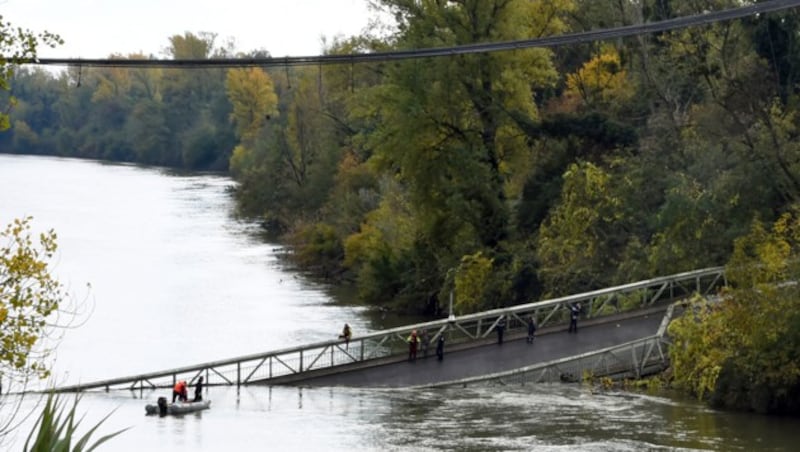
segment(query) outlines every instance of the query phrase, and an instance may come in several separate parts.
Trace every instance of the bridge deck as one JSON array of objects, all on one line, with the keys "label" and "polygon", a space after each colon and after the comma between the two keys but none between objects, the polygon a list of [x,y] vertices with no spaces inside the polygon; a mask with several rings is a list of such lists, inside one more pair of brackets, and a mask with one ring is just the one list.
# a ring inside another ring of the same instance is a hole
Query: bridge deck
[{"label": "bridge deck", "polygon": [[449,352],[445,346],[445,359],[440,362],[431,350],[425,359],[420,354],[415,362],[401,361],[378,366],[306,379],[295,384],[306,386],[396,387],[422,386],[516,369],[535,364],[582,354],[655,334],[665,314],[661,310],[648,315],[620,320],[614,322],[580,326],[578,334],[570,334],[561,329],[537,336],[533,344],[527,344],[523,337],[508,338],[502,346],[495,343]]}]

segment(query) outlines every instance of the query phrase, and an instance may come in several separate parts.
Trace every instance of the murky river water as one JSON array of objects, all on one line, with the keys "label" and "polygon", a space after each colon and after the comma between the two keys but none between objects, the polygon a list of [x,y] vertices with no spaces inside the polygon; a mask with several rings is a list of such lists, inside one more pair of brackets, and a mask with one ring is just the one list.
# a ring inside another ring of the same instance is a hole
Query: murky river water
[{"label": "murky river water", "polygon": [[[130,375],[269,350],[334,337],[346,321],[357,333],[380,327],[363,308],[332,297],[330,288],[291,272],[278,259],[279,246],[263,242],[254,226],[236,219],[227,189],[233,184],[228,178],[212,175],[177,175],[157,169],[50,158],[0,155],[0,224],[5,225],[13,218],[32,214],[35,230],[54,228],[59,236],[59,254],[55,272],[85,310],[77,326],[63,332],[53,367],[57,383],[64,384]],[[117,451],[416,450],[796,450],[800,420],[716,412],[683,397],[593,392],[590,388],[561,384],[518,387],[494,387],[421,391],[275,387],[209,388],[212,409],[192,416],[159,418],[144,416],[144,406],[163,393],[148,392],[86,393],[81,399],[78,411],[86,414],[86,425],[115,410],[99,433],[131,427],[100,449]],[[32,420],[25,420],[16,437],[4,438],[0,450],[19,450]],[[8,417],[11,404],[0,405],[0,420]],[[36,401],[29,396],[23,404],[23,412]]]}]

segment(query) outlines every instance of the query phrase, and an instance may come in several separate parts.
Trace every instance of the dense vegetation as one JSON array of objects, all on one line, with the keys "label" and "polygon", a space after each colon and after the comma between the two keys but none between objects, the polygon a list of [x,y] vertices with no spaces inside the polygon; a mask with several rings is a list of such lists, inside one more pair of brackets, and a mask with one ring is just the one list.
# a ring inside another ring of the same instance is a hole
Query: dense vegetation
[{"label": "dense vegetation", "polygon": [[[33,69],[20,72],[12,84],[19,103],[12,112],[13,132],[0,136],[1,151],[77,156],[206,170],[228,170],[238,182],[237,199],[243,213],[258,217],[271,230],[285,234],[299,263],[324,275],[354,281],[366,302],[433,314],[445,308],[451,289],[461,313],[725,263],[755,217],[771,222],[793,207],[800,194],[800,155],[797,138],[798,11],[791,11],[643,36],[548,49],[533,49],[381,63],[272,69],[95,69],[74,67],[59,74]],[[449,46],[520,39],[661,20],[743,5],[741,0],[647,0],[639,2],[600,0],[496,0],[434,1],[380,0],[397,23],[389,34],[371,33],[332,42],[326,52],[345,53]],[[212,58],[237,55],[235,48],[216,46],[213,34],[187,34],[170,37],[167,55],[177,58]]]},{"label": "dense vegetation", "polygon": [[[12,131],[0,137],[3,151],[42,154],[60,155],[196,169],[226,170],[230,152],[236,141],[229,123],[230,105],[223,86],[225,79],[224,72],[203,70],[183,71],[128,69],[89,70],[80,68],[73,68],[57,75],[41,70],[20,71],[12,82],[12,94],[18,99],[11,115]],[[223,50],[213,48],[213,35],[203,34],[171,37],[168,53],[175,58],[211,58],[222,54]],[[144,58],[137,55],[131,55],[126,58]]]},{"label": "dense vegetation", "polygon": [[688,313],[670,324],[669,332],[674,342],[670,355],[676,385],[719,407],[756,411],[761,413],[800,414],[800,312],[798,308],[800,269],[800,211],[794,209],[784,214],[769,227],[760,221],[754,221],[748,234],[736,240],[733,255],[725,271],[731,285],[721,294],[722,301],[714,303],[696,300]]}]

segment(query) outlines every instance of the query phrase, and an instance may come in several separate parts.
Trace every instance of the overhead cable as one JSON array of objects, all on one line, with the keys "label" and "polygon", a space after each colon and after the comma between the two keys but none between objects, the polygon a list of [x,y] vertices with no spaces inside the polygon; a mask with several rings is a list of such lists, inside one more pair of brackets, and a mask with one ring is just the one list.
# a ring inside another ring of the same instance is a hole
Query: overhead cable
[{"label": "overhead cable", "polygon": [[93,67],[159,67],[182,68],[237,67],[269,67],[346,64],[395,61],[413,59],[536,48],[548,48],[659,32],[731,20],[766,13],[800,7],[800,0],[770,0],[747,6],[670,19],[662,21],[539,38],[491,43],[478,43],[459,46],[349,54],[333,54],[313,56],[285,57],[188,59],[125,59],[115,58],[93,59],[57,58],[41,58],[24,62],[24,64],[80,66]]}]

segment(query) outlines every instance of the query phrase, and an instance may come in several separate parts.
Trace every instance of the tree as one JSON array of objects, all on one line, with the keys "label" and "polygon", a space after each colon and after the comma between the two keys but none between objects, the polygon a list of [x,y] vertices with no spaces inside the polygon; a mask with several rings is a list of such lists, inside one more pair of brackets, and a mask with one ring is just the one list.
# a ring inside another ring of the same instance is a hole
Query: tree
[{"label": "tree", "polygon": [[[31,217],[15,220],[0,233],[0,253],[0,328],[0,377],[21,378],[23,382],[30,377],[45,378],[50,374],[45,361],[47,349],[39,349],[48,327],[48,321],[56,313],[64,294],[60,283],[51,276],[48,264],[57,248],[55,231],[40,234],[36,246],[30,234]],[[53,47],[62,42],[59,36],[48,32],[35,33],[12,25],[0,18],[0,88],[7,90],[17,64],[36,58],[37,48],[41,44]],[[9,127],[7,110],[0,113],[0,131]]]},{"label": "tree", "polygon": [[236,193],[240,208],[246,214],[258,217],[271,227],[280,225],[283,216],[280,212],[288,208],[285,187],[287,183],[283,175],[285,171],[280,151],[285,145],[281,132],[281,114],[278,96],[272,76],[260,69],[232,69],[227,72],[225,86],[227,97],[232,109],[228,119],[234,126],[236,136],[239,140],[233,150],[229,163],[229,170],[239,183]]},{"label": "tree", "polygon": [[[91,99],[91,108],[88,113],[90,115],[88,123],[92,132],[87,138],[90,142],[94,142],[94,147],[102,159],[118,161],[134,161],[133,147],[127,142],[119,131],[124,130],[126,124],[131,116],[135,103],[130,94],[132,84],[131,73],[123,68],[100,68],[93,71],[92,78],[95,86]],[[111,56],[116,59],[123,59],[119,56]]]},{"label": "tree", "polygon": [[[227,124],[230,116],[230,108],[225,89],[226,71],[214,68],[206,69],[197,69],[190,70],[165,69],[160,80],[160,95],[168,113],[164,117],[164,121],[171,133],[172,141],[167,149],[172,150],[172,155],[163,155],[161,164],[198,169],[203,168],[215,168],[221,164],[226,165],[233,145],[232,138],[224,134],[222,124]],[[196,35],[188,32],[181,35],[171,36],[167,53],[174,58],[207,59],[230,56],[230,49],[215,47],[216,35],[212,33],[200,33]]]},{"label": "tree", "polygon": [[410,277],[408,257],[412,252],[418,222],[409,203],[408,198],[401,185],[388,178],[381,185],[382,198],[378,207],[366,215],[359,231],[349,236],[344,244],[345,252],[345,265],[355,270],[357,277],[359,295],[363,300],[377,304],[385,304],[389,302],[405,289],[406,278]]},{"label": "tree", "polygon": [[[47,360],[51,351],[45,341],[54,328],[69,326],[59,322],[59,315],[65,313],[63,304],[70,301],[61,284],[51,273],[50,262],[57,250],[56,233],[52,230],[39,234],[37,241],[31,237],[31,216],[15,220],[0,232],[0,389],[4,381],[25,385],[30,378],[44,379],[50,375]],[[48,32],[35,33],[21,28],[14,28],[0,16],[0,89],[7,90],[17,64],[36,59],[37,47],[41,44],[53,47],[62,42],[59,36]],[[50,396],[37,422],[38,432],[30,449],[28,445],[37,427],[32,430],[24,449],[29,450],[69,450],[80,421],[75,421],[76,398],[73,408],[63,421],[59,400]],[[89,444],[90,437],[105,419],[76,441],[73,451],[90,450],[122,432],[116,432],[101,438],[93,444]],[[15,426],[13,422],[19,406],[0,422],[0,442]],[[15,104],[14,98],[9,96],[9,107],[0,112],[0,132],[9,128],[8,108]],[[78,311],[66,305],[67,312],[75,316]]]},{"label": "tree", "polygon": [[[64,43],[58,35],[48,32],[35,33],[29,30],[15,27],[0,16],[0,89],[8,91],[10,87],[9,82],[13,77],[17,65],[31,60],[35,60],[38,48],[41,44],[52,47]],[[10,109],[15,104],[12,96],[8,105],[0,110],[0,130],[6,130],[10,126],[8,114]]]},{"label": "tree", "polygon": [[466,314],[471,313],[477,310],[476,308],[482,306],[484,297],[485,290],[492,268],[492,261],[483,256],[480,251],[472,255],[467,255],[463,256],[454,276],[455,307],[459,310],[459,314]]},{"label": "tree", "polygon": [[[511,52],[479,54],[404,63],[390,73],[390,82],[382,92],[377,104],[385,106],[377,150],[409,185],[414,202],[433,223],[451,224],[448,229],[461,227],[451,223],[465,224],[472,228],[480,245],[494,248],[507,237],[509,217],[505,180],[513,169],[509,164],[517,154],[529,151],[511,112],[537,118],[538,110],[534,102],[533,90],[554,84],[557,75],[550,59],[550,51],[542,49],[528,49]],[[406,48],[438,47],[496,41],[504,41],[551,34],[564,30],[560,16],[572,6],[570,2],[488,1],[431,2],[387,1],[382,1],[400,18],[398,46]]]},{"label": "tree", "polygon": [[56,312],[65,296],[62,286],[51,274],[50,262],[57,248],[55,231],[40,234],[36,243],[31,235],[31,217],[15,220],[0,233],[0,238],[4,242],[0,246],[0,327],[0,373],[7,378],[15,376],[25,380],[31,377],[46,378],[50,372],[45,361],[48,356],[48,349],[39,349]]},{"label": "tree", "polygon": [[[383,63],[374,65],[363,64],[347,66],[342,65],[308,68],[294,72],[292,89],[285,91],[284,99],[289,104],[286,108],[282,165],[292,170],[286,173],[296,182],[290,187],[299,205],[293,210],[303,218],[294,224],[290,240],[296,250],[295,256],[317,255],[326,275],[330,275],[329,265],[339,266],[337,274],[343,279],[352,275],[348,271],[355,259],[349,258],[337,262],[329,257],[346,255],[345,243],[353,241],[374,245],[381,229],[382,214],[368,215],[371,211],[378,209],[381,201],[380,188],[387,188],[386,196],[392,197],[387,185],[379,182],[381,175],[366,163],[372,150],[365,145],[364,132],[375,128],[375,106],[364,100],[370,96],[370,88],[381,84]],[[382,281],[396,284],[396,279],[386,278],[380,272],[392,271],[394,259],[381,248],[364,250],[358,261],[356,274],[362,298],[385,304],[388,293],[394,293],[395,287],[383,286]],[[342,54],[386,50],[386,43],[362,36],[343,40],[336,40],[324,51],[328,54]],[[306,237],[319,235],[320,229],[329,231],[324,249],[334,249],[338,246],[337,252],[319,253],[320,247]],[[364,237],[352,237],[363,225]],[[397,223],[403,223],[408,218],[402,217]],[[398,242],[394,252],[403,246]]]},{"label": "tree", "polygon": [[579,99],[590,108],[607,109],[621,102],[625,102],[633,96],[634,90],[626,71],[621,65],[620,57],[616,49],[610,46],[604,46],[600,53],[584,64],[579,70],[567,76],[567,85],[566,96]]},{"label": "tree", "polygon": [[594,164],[582,162],[570,165],[564,176],[564,184],[560,199],[541,225],[536,241],[537,252],[540,263],[540,277],[545,286],[546,292],[553,296],[557,296],[605,287],[612,281],[629,236],[628,219],[623,199],[619,195],[620,188],[614,185],[631,183],[613,177],[609,171]]},{"label": "tree", "polygon": [[254,142],[260,130],[269,118],[277,114],[277,105],[278,101],[271,77],[260,68],[249,68],[247,69],[232,69],[227,72],[225,85],[228,98],[233,107],[230,120],[235,124],[237,135],[242,142],[249,146]]},{"label": "tree", "polygon": [[0,415],[0,441],[18,426],[17,420],[23,396],[13,397],[5,394],[10,391],[24,390],[29,382],[50,377],[49,359],[58,338],[53,334],[70,326],[80,313],[80,306],[75,304],[52,273],[52,260],[57,249],[56,234],[51,230],[34,237],[31,231],[32,217],[14,220],[0,232],[0,381],[3,391]]},{"label": "tree", "polygon": [[[408,260],[398,267],[409,270],[394,273],[392,286],[401,285],[409,297],[430,305],[442,289],[447,271],[461,263],[461,257],[481,251],[494,265],[492,278],[508,259],[494,259],[508,238],[511,218],[509,196],[517,196],[522,184],[509,184],[528,167],[530,148],[524,132],[520,128],[516,117],[538,118],[534,91],[555,84],[557,77],[549,51],[544,49],[523,50],[401,62],[385,66],[383,82],[373,87],[356,108],[365,117],[379,118],[374,126],[362,134],[371,152],[370,164],[385,175],[400,182],[416,223],[416,236],[411,251],[393,254],[393,258]],[[506,41],[556,33],[565,30],[561,16],[572,6],[570,1],[533,2],[516,0],[435,2],[429,1],[384,0],[380,2],[398,21],[397,33],[392,40],[396,48],[405,49],[454,46],[486,42]],[[480,302],[494,304],[499,300],[493,299]]]}]

